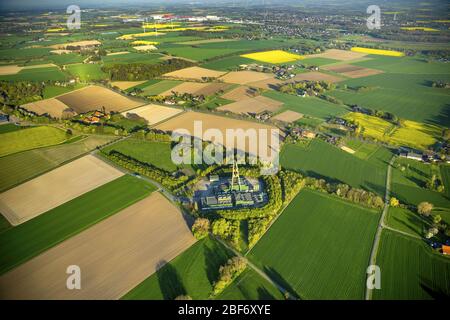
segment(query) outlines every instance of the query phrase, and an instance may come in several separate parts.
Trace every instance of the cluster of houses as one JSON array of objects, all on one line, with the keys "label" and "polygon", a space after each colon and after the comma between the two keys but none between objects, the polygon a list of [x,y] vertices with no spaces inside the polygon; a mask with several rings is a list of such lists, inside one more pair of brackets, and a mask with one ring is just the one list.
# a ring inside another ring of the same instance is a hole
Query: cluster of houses
[{"label": "cluster of houses", "polygon": [[432,163],[443,162],[450,163],[450,156],[448,155],[447,154],[443,160],[440,155],[435,152],[431,151],[421,152],[410,148],[404,147],[400,147],[398,150],[398,156],[404,158],[409,159],[426,163]]},{"label": "cluster of houses", "polygon": [[95,124],[99,124],[101,121],[102,120],[108,120],[110,119],[110,115],[102,111],[97,111],[99,110],[95,111],[91,114],[84,117],[83,116],[82,122],[89,125]]},{"label": "cluster of houses", "polygon": [[354,131],[357,127],[357,125],[345,119],[339,117],[335,117],[330,119],[327,121],[330,125],[331,124],[339,126],[339,129],[345,130],[349,130]]},{"label": "cluster of houses", "polygon": [[301,138],[308,139],[312,139],[316,137],[317,135],[316,133],[310,130],[304,128],[296,127],[292,129],[291,130],[290,132],[293,137],[297,139],[303,139]]}]

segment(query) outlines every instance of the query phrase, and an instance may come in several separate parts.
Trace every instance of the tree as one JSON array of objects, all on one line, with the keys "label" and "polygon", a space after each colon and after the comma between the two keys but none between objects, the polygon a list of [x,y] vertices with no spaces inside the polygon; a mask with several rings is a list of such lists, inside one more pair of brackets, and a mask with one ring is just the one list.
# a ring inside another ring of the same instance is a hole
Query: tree
[{"label": "tree", "polygon": [[390,200],[390,206],[394,207],[398,207],[399,205],[400,204],[398,199],[394,197],[393,196]]},{"label": "tree", "polygon": [[435,215],[433,218],[433,223],[437,225],[438,224],[442,221],[442,217],[439,215]]},{"label": "tree", "polygon": [[224,265],[219,268],[219,279],[214,283],[213,290],[213,295],[217,295],[221,292],[236,278],[244,271],[247,265],[247,260],[242,257],[235,256],[227,261],[226,265]]},{"label": "tree", "polygon": [[418,213],[425,216],[429,216],[430,215],[433,208],[433,204],[432,204],[428,202],[422,202],[418,205],[417,209]]},{"label": "tree", "polygon": [[204,218],[197,218],[192,227],[192,231],[195,237],[200,240],[201,239],[205,238],[208,235],[210,227],[210,223],[208,219]]}]

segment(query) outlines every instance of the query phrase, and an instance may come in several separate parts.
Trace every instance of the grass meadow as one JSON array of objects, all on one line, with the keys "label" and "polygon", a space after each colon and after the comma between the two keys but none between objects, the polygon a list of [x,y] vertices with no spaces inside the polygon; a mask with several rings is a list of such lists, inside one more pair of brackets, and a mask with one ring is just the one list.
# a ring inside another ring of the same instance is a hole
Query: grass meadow
[{"label": "grass meadow", "polygon": [[0,141],[0,156],[3,156],[14,153],[27,150],[61,143],[67,139],[66,133],[62,130],[54,127],[44,126],[40,126],[4,133],[2,135]]},{"label": "grass meadow", "polygon": [[199,241],[191,247],[171,261],[167,262],[161,269],[146,279],[121,298],[127,300],[172,300],[181,295],[188,295],[195,300],[209,298],[213,288],[213,283],[218,279],[220,266],[225,264],[227,260],[234,255],[218,242],[209,237]]},{"label": "grass meadow", "polygon": [[369,160],[363,160],[357,157],[319,140],[313,140],[309,146],[305,147],[298,145],[286,145],[282,150],[280,157],[280,162],[282,167],[305,174],[306,175],[325,179],[329,181],[342,182],[357,188],[362,188],[379,194],[384,196],[387,167],[391,154],[387,149],[381,148],[371,156]]},{"label": "grass meadow", "polygon": [[315,191],[304,189],[290,204],[249,254],[249,258],[260,266],[271,276],[283,286],[303,299],[364,299],[365,289],[366,269],[380,213],[363,208],[329,195]]},{"label": "grass meadow", "polygon": [[382,273],[381,282],[381,289],[373,291],[373,299],[416,299],[420,300],[425,299],[442,299],[450,295],[450,261],[447,257],[441,256],[432,252],[430,247],[421,240],[402,235],[389,230],[383,230],[379,249],[376,262],[380,267]]},{"label": "grass meadow", "polygon": [[97,146],[102,145],[115,139],[115,137],[105,136],[90,136],[86,138],[76,141],[70,143],[66,143],[55,146],[36,149],[13,154],[8,156],[0,157],[0,192],[26,181],[38,175],[42,174],[82,155],[92,150]]}]

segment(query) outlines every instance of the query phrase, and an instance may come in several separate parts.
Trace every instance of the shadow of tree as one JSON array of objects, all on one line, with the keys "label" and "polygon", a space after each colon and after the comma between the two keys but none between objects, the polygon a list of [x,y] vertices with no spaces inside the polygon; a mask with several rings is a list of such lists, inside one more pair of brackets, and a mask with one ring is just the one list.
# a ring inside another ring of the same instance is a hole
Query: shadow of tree
[{"label": "shadow of tree", "polygon": [[420,276],[420,285],[423,290],[433,299],[438,300],[448,300],[450,296],[450,292],[445,292],[440,288],[436,288],[433,284],[433,282],[428,279],[424,277]]},{"label": "shadow of tree", "polygon": [[258,299],[259,300],[276,300],[274,296],[265,288],[264,287],[260,287],[257,289]]},{"label": "shadow of tree", "polygon": [[301,299],[301,298],[297,293],[293,287],[274,269],[270,267],[265,266],[264,268],[264,272],[275,282],[288,291],[291,296],[297,299]]},{"label": "shadow of tree", "polygon": [[186,290],[183,284],[182,280],[177,271],[169,262],[163,260],[159,262],[157,267],[159,270],[157,273],[158,282],[165,300],[172,300],[181,295],[186,295]]}]

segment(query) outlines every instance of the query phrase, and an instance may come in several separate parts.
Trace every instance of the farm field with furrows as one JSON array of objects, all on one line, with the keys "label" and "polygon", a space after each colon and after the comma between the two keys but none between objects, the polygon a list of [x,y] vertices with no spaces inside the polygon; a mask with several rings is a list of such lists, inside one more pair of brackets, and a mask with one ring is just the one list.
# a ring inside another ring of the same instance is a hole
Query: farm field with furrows
[{"label": "farm field with furrows", "polygon": [[445,297],[450,294],[450,285],[448,279],[450,276],[450,265],[447,258],[432,252],[430,248],[423,241],[399,234],[385,229],[382,234],[379,254],[377,258],[377,263],[383,271],[382,289],[374,291],[374,299],[400,299],[404,300],[413,299],[437,299]]},{"label": "farm field with furrows", "polygon": [[285,146],[280,155],[280,162],[282,166],[288,169],[300,172],[306,175],[333,181],[346,183],[354,187],[367,189],[383,196],[386,176],[387,163],[384,162],[390,159],[383,154],[379,159],[376,155],[371,162],[364,161],[324,142],[319,140],[314,140],[306,147],[294,145],[289,145]]},{"label": "farm field with furrows", "polygon": [[[0,194],[0,212],[14,225],[20,224],[81,195],[123,175],[122,172],[108,165],[92,155],[87,155],[83,157],[55,169],[16,187],[8,190]],[[41,185],[48,185],[43,189]],[[46,201],[39,201],[39,199],[46,199]]]},{"label": "farm field with furrows", "polygon": [[113,144],[103,149],[104,152],[108,153],[112,151],[117,151],[143,162],[148,163],[164,170],[171,172],[177,170],[177,166],[171,161],[171,146],[169,142],[156,142],[133,139],[128,139]]},{"label": "farm field with furrows", "polygon": [[[0,19],[0,300],[170,300],[149,310],[211,318],[225,307],[251,311],[255,305],[243,301],[263,301],[275,318],[302,300],[414,300],[447,299],[450,295],[450,23],[445,0],[421,1],[393,0],[380,4],[354,0],[284,1],[273,3],[253,1],[129,1],[122,3],[87,1],[68,8],[55,0],[38,1],[24,0],[1,2]],[[212,300],[222,300],[220,310],[208,309]],[[189,300],[204,300],[200,305]]]},{"label": "farm field with furrows", "polygon": [[[282,214],[268,232],[252,250],[249,257],[275,279],[289,288],[302,299],[363,299],[365,288],[365,272],[370,253],[370,246],[373,241],[379,216],[377,212],[359,207],[336,198],[315,191],[303,190]],[[280,246],[285,249],[279,251]]]},{"label": "farm field with furrows", "polygon": [[[9,289],[1,291],[0,295],[2,299],[33,299],[45,297],[49,299],[118,299],[127,292],[151,274],[156,271],[161,261],[167,261],[172,259],[196,242],[177,207],[159,193],[155,192],[151,195],[87,229],[5,274],[0,277],[0,287]],[[83,290],[67,290],[66,286],[59,286],[66,280],[66,274],[57,272],[72,261],[77,261],[87,275]],[[32,290],[23,290],[33,284]],[[153,206],[150,211],[149,205]]]},{"label": "farm field with furrows", "polygon": [[0,175],[2,179],[0,179],[0,192],[9,188],[45,172],[54,168],[66,162],[76,158],[100,146],[112,141],[117,138],[109,136],[87,136],[78,141],[63,144],[55,146],[36,149],[13,154],[8,156],[0,157]]},{"label": "farm field with furrows", "polygon": [[128,175],[123,176],[86,193],[18,226],[13,227],[4,232],[0,233],[1,242],[0,247],[2,254],[0,274],[4,273],[17,265],[34,257],[46,250],[99,222],[149,195],[155,188],[150,184],[144,181]]}]

